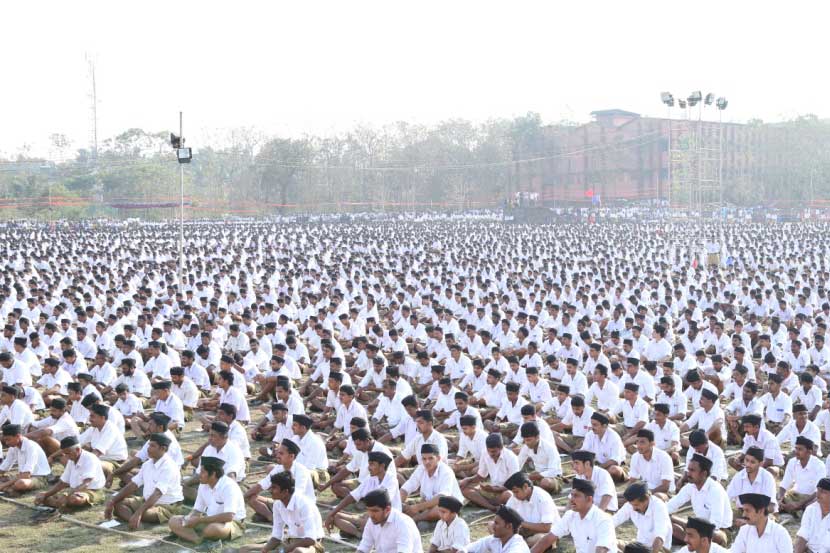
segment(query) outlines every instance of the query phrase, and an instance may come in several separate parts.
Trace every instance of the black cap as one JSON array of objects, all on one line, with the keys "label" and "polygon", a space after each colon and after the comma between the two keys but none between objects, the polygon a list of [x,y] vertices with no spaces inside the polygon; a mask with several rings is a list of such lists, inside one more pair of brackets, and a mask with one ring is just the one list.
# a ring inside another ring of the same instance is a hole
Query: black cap
[{"label": "black cap", "polygon": [[626,488],[623,494],[624,498],[629,502],[633,500],[638,500],[644,498],[648,494],[648,489],[645,483],[641,482],[634,482]]},{"label": "black cap", "polygon": [[591,462],[595,461],[595,454],[593,451],[583,450],[578,450],[571,453],[571,456],[574,461]]},{"label": "black cap", "polygon": [[78,437],[74,436],[67,436],[61,440],[59,444],[61,449],[66,449],[77,446],[79,445]]},{"label": "black cap", "polygon": [[439,496],[438,505],[439,507],[444,508],[454,513],[459,513],[463,505],[461,501],[452,496],[442,495]]},{"label": "black cap", "polygon": [[200,466],[207,470],[212,470],[223,469],[226,461],[216,457],[203,456],[200,460]]},{"label": "black cap", "polygon": [[284,438],[280,444],[285,447],[290,453],[296,456],[300,453],[300,448],[295,442],[288,438]]},{"label": "black cap", "polygon": [[309,429],[312,425],[312,419],[304,414],[295,414],[293,417],[293,422],[305,427]]},{"label": "black cap", "polygon": [[766,508],[771,502],[771,498],[765,494],[753,493],[747,493],[743,494],[740,494],[739,497],[742,505],[747,504],[751,505],[757,509]]},{"label": "black cap", "polygon": [[596,420],[602,424],[605,425],[609,424],[609,418],[605,415],[599,412],[595,412],[591,415],[591,419]]},{"label": "black cap", "polygon": [[694,517],[688,517],[686,525],[687,529],[694,529],[701,537],[705,537],[711,539],[714,533],[715,525],[702,519]]},{"label": "black cap", "polygon": [[149,436],[149,441],[152,441],[163,447],[169,447],[172,441],[169,437],[164,434],[160,433],[154,433]]},{"label": "black cap", "polygon": [[519,513],[510,507],[500,506],[495,515],[500,518],[512,526],[516,533],[524,520]]},{"label": "black cap", "polygon": [[713,464],[711,460],[704,456],[699,454],[695,453],[692,458],[692,462],[693,461],[697,462],[701,468],[711,474],[711,469]]}]

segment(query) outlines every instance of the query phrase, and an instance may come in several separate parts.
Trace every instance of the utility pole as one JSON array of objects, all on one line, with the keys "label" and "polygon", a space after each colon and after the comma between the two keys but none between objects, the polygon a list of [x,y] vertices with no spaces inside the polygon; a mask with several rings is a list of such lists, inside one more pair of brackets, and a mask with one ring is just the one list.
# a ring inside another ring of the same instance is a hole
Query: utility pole
[{"label": "utility pole", "polygon": [[[184,166],[179,156],[180,178],[180,226],[179,249],[179,267],[178,276],[180,291],[183,295],[184,291],[183,272],[184,274]],[[183,114],[180,110],[180,135],[182,146],[184,145],[183,128]]]}]

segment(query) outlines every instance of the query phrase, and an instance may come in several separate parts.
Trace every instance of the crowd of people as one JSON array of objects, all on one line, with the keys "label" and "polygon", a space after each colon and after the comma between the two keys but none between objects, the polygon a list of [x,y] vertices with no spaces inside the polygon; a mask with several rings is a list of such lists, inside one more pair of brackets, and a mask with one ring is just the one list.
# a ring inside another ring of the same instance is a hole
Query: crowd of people
[{"label": "crowd of people", "polygon": [[[544,553],[569,536],[577,553],[748,552],[759,546],[778,553],[830,553],[830,346],[824,342],[830,317],[830,248],[824,223],[794,225],[631,223],[528,226],[464,219],[313,224],[261,222],[189,224],[180,261],[176,225],[4,226],[0,310],[5,324],[0,342],[2,455],[0,494],[29,497],[49,515],[93,508],[133,529],[162,524],[183,543],[222,540],[247,551],[323,552],[330,539],[349,540],[363,553],[434,553]],[[729,249],[729,265],[700,255],[704,239]],[[270,540],[250,544],[249,523],[271,525]],[[179,443],[190,434],[199,435],[195,448]],[[336,500],[321,506],[321,494]]]}]

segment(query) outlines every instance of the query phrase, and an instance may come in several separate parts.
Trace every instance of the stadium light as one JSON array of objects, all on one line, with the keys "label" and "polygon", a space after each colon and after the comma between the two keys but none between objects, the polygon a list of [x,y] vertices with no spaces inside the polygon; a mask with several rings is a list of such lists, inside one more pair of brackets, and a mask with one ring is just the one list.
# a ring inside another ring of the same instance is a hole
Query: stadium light
[{"label": "stadium light", "polygon": [[661,95],[661,99],[662,103],[669,107],[673,107],[675,102],[674,98],[672,94],[668,92],[662,92]]},{"label": "stadium light", "polygon": [[681,109],[685,109],[687,106],[687,101],[683,99],[679,99],[678,101],[678,105]]},{"label": "stadium light", "polygon": [[710,105],[714,102],[715,98],[715,94],[710,92],[705,96],[704,100],[704,104],[706,105]]},{"label": "stadium light", "polygon": [[728,100],[724,97],[718,97],[716,101],[716,105],[718,109],[722,111],[725,110],[728,105]]},{"label": "stadium light", "polygon": [[702,100],[702,95],[701,91],[694,91],[688,96],[687,100],[689,107],[693,107],[697,104]]}]

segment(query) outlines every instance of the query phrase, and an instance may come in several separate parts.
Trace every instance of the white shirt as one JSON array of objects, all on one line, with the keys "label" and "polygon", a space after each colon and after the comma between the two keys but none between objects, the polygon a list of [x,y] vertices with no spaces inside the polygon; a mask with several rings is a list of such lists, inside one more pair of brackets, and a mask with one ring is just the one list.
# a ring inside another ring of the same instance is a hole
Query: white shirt
[{"label": "white shirt", "polygon": [[482,538],[471,544],[466,549],[462,549],[467,553],[529,553],[529,549],[523,537],[519,534],[515,534],[503,545],[501,540],[493,536]]},{"label": "white shirt", "polygon": [[66,412],[56,421],[52,416],[33,422],[32,426],[39,429],[48,428],[52,431],[52,437],[59,441],[66,437],[73,436],[78,436],[79,432],[77,424],[68,412]]},{"label": "white shirt", "polygon": [[156,400],[155,411],[163,413],[169,417],[170,417],[171,421],[177,423],[179,427],[183,428],[185,423],[184,418],[184,408],[181,400],[171,390],[166,401]]},{"label": "white shirt", "polygon": [[470,543],[470,537],[468,525],[458,514],[448,526],[442,519],[437,522],[430,544],[435,545],[438,551],[453,549],[461,550]]},{"label": "white shirt", "polygon": [[421,446],[426,443],[434,445],[438,448],[439,456],[443,459],[448,458],[448,445],[445,437],[440,433],[433,429],[429,437],[425,439],[421,432],[417,432],[411,441],[407,440],[406,445],[401,454],[405,458],[410,458],[414,455],[416,457],[418,464],[421,464]]},{"label": "white shirt", "polygon": [[686,503],[691,502],[695,516],[711,522],[718,528],[731,528],[733,516],[730,502],[725,490],[720,483],[708,477],[700,490],[694,483],[686,483],[677,494],[669,500],[667,505],[670,513],[678,512]]},{"label": "white shirt", "polygon": [[92,427],[87,428],[79,437],[79,442],[82,446],[88,444],[93,449],[101,453],[100,460],[109,461],[125,461],[128,456],[128,449],[124,436],[118,429],[114,422],[107,420],[100,430],[96,428]]},{"label": "white shirt", "polygon": [[637,541],[651,547],[655,539],[659,537],[663,540],[664,548],[671,549],[672,525],[666,504],[659,497],[651,496],[645,513],[641,514],[633,509],[630,502],[625,503],[618,512],[613,515],[613,521],[615,528],[630,519],[637,529]]},{"label": "white shirt", "polygon": [[566,511],[562,517],[551,529],[551,533],[560,538],[569,535],[573,537],[576,553],[595,553],[597,547],[603,547],[613,552],[616,547],[616,534],[611,516],[599,509],[596,505],[592,505],[585,517],[581,518],[577,512],[572,510]]},{"label": "white shirt", "polygon": [[591,451],[595,454],[597,464],[603,464],[611,458],[619,464],[623,464],[626,458],[626,451],[619,435],[612,428],[607,427],[601,439],[593,430],[587,434],[584,440],[582,449]]},{"label": "white shirt", "polygon": [[[238,445],[234,442],[228,439],[220,452],[212,445],[208,445],[202,453],[202,457],[216,457],[225,461],[224,469],[225,475],[235,473],[236,481],[241,483],[244,479],[246,466],[244,456]],[[201,470],[201,462],[196,471],[197,475]]]},{"label": "white shirt", "polygon": [[483,454],[479,462],[478,475],[483,478],[489,477],[490,481],[493,486],[503,486],[504,483],[510,476],[519,471],[519,465],[517,456],[507,448],[502,448],[498,461],[493,461],[492,457],[487,453]]},{"label": "white shirt", "polygon": [[274,501],[273,508],[273,515],[272,538],[280,540],[291,539],[311,539],[318,542],[324,537],[322,518],[314,499],[298,493],[293,493],[287,505],[278,500]]},{"label": "white shirt", "polygon": [[183,496],[179,466],[170,456],[169,453],[165,453],[161,458],[156,461],[148,459],[143,463],[137,475],[133,477],[132,482],[142,489],[142,496],[146,500],[157,490],[162,494],[156,503],[162,505],[169,505],[183,501]]},{"label": "white shirt", "polygon": [[225,513],[233,513],[233,520],[238,521],[244,520],[246,515],[246,508],[242,492],[237,483],[227,476],[222,476],[213,488],[206,484],[200,484],[198,488],[197,497],[192,509],[210,516]]},{"label": "white shirt", "polygon": [[402,509],[400,491],[397,478],[397,474],[387,470],[384,474],[382,482],[376,476],[370,476],[361,482],[356,489],[350,492],[350,494],[356,502],[361,501],[364,496],[375,489],[381,488],[386,489],[389,495],[392,507],[399,510]]},{"label": "white shirt", "polygon": [[[607,495],[610,498],[605,510],[611,512],[615,512],[618,508],[618,498],[616,488],[612,478],[606,469],[596,465],[592,469],[591,481],[595,487],[595,505],[599,506],[603,497]],[[586,479],[579,475],[574,475],[575,478]]]},{"label": "white shirt", "polygon": [[823,463],[816,457],[811,455],[806,467],[802,466],[801,462],[793,456],[787,463],[780,487],[788,491],[794,486],[797,493],[802,494],[811,494],[815,492],[818,481],[826,475],[826,469]]},{"label": "white shirt", "polygon": [[410,496],[418,490],[422,501],[427,501],[440,494],[449,495],[463,502],[464,498],[462,494],[454,472],[445,462],[439,461],[433,474],[429,475],[424,466],[420,464],[400,489],[406,492]]},{"label": "white shirt", "polygon": [[542,488],[534,486],[530,497],[526,500],[521,501],[512,494],[505,505],[515,510],[522,516],[524,521],[531,523],[546,523],[553,524],[561,518],[558,509],[549,493]]},{"label": "white shirt", "polygon": [[544,477],[554,477],[562,475],[561,461],[559,452],[553,440],[540,439],[537,448],[535,452],[526,445],[522,445],[518,458],[519,467],[523,467],[529,458],[533,463],[534,469]]},{"label": "white shirt", "polygon": [[661,428],[656,421],[649,422],[644,428],[650,430],[654,433],[655,439],[655,447],[661,450],[666,451],[675,443],[679,444],[680,440],[680,433],[677,425],[673,420],[666,419],[664,426]]},{"label": "white shirt", "polygon": [[756,553],[762,551],[765,553],[793,553],[793,543],[792,539],[787,531],[784,527],[770,519],[768,519],[763,535],[759,536],[758,531],[756,527],[748,524],[741,527],[730,550],[730,553]]},{"label": "white shirt", "polygon": [[[168,448],[167,454],[178,466],[182,466],[185,462],[180,445],[174,435],[170,430],[166,430],[163,434],[171,440],[170,446]],[[147,452],[149,443],[149,439],[134,456],[143,462],[149,459]]]},{"label": "white shirt", "polygon": [[669,480],[669,493],[675,492],[675,483],[673,462],[669,454],[655,446],[652,450],[651,459],[647,461],[638,451],[631,456],[630,473],[631,477],[643,480],[648,485],[649,490],[653,490],[662,484],[663,480]]},{"label": "white shirt", "polygon": [[328,461],[325,444],[322,439],[309,429],[302,439],[295,435],[291,438],[300,448],[300,452],[295,461],[302,464],[311,470],[327,469],[328,465]]},{"label": "white shirt", "polygon": [[777,511],[776,490],[776,483],[774,478],[770,472],[764,469],[759,469],[754,482],[750,482],[746,469],[742,469],[733,476],[728,485],[726,490],[729,497],[739,509],[741,506],[739,496],[747,493],[758,493],[769,496],[772,500],[771,505],[773,512]]},{"label": "white shirt", "polygon": [[105,486],[106,480],[100,461],[94,454],[88,451],[82,450],[77,462],[70,460],[67,463],[65,470],[61,476],[61,481],[68,484],[73,489],[79,487],[86,479],[92,479],[87,489],[94,490],[98,490]]},{"label": "white shirt", "polygon": [[390,513],[385,523],[379,525],[374,523],[371,519],[367,520],[357,551],[368,553],[374,549],[374,553],[423,553],[420,533],[414,521],[408,516],[393,508]]},{"label": "white shirt", "polygon": [[826,515],[822,517],[820,506],[816,501],[806,507],[802,516],[801,523],[797,535],[805,540],[810,551],[817,553],[825,553],[830,550],[830,514]]},{"label": "white shirt", "polygon": [[18,473],[28,473],[32,476],[46,476],[51,474],[51,469],[43,449],[35,442],[22,436],[22,441],[19,447],[15,447],[9,448],[3,461],[0,465],[0,471],[7,472],[17,465],[18,469]]}]

